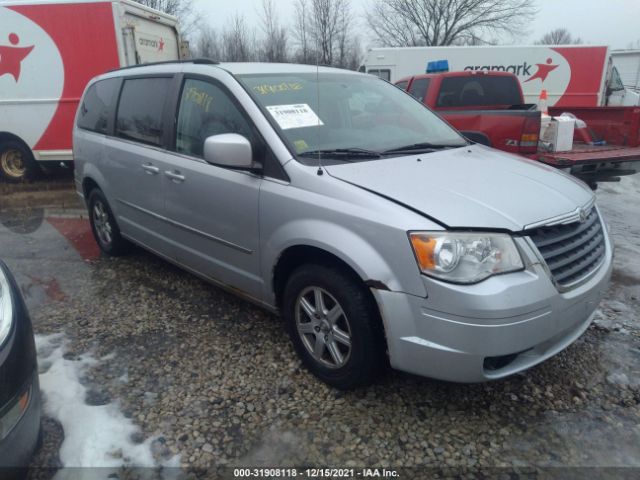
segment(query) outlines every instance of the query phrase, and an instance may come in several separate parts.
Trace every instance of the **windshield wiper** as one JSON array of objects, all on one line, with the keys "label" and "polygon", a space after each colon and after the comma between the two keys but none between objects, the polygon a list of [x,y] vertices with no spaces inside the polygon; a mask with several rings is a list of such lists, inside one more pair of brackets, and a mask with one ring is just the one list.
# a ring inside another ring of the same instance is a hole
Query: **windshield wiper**
[{"label": "windshield wiper", "polygon": [[383,156],[380,152],[358,148],[339,148],[335,149],[328,149],[312,150],[301,153],[298,155],[308,158],[315,158],[319,157],[326,158],[332,158],[343,159],[352,158],[380,158]]},{"label": "windshield wiper", "polygon": [[436,144],[425,142],[421,143],[417,143],[399,147],[384,151],[383,154],[399,153],[400,152],[417,151],[440,150],[452,148],[457,148],[465,146],[467,144]]}]

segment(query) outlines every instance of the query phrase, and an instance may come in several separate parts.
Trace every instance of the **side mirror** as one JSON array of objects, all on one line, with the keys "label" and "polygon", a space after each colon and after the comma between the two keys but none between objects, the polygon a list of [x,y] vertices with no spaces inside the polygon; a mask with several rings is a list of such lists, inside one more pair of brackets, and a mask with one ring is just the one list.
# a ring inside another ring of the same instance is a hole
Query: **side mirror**
[{"label": "side mirror", "polygon": [[253,165],[253,159],[252,146],[248,139],[241,135],[235,134],[222,134],[207,137],[204,144],[204,160],[210,164],[237,169],[252,169]]}]

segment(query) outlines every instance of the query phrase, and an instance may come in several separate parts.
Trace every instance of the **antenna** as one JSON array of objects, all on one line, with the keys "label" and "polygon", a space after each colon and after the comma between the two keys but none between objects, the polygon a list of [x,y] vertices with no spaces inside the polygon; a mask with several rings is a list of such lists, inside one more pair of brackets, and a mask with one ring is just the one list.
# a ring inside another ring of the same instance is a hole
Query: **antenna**
[{"label": "antenna", "polygon": [[[321,176],[324,174],[322,162],[322,154],[319,147],[320,145],[320,129],[321,125],[320,112],[320,92],[319,69],[320,64],[319,59],[319,39],[317,34],[316,37],[316,88],[317,92],[318,126],[317,130],[318,160],[318,168],[317,175]],[[316,17],[316,22],[318,21]]]}]

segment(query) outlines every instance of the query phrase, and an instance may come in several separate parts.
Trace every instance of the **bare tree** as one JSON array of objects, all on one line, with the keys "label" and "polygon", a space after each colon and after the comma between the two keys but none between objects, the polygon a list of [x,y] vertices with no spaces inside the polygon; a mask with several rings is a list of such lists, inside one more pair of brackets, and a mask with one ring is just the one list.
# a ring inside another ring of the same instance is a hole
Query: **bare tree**
[{"label": "bare tree", "polygon": [[267,62],[287,62],[287,42],[288,38],[286,30],[281,25],[275,7],[274,0],[262,0],[261,25],[264,36],[261,41],[260,55],[260,59]]},{"label": "bare tree", "polygon": [[307,0],[296,0],[294,6],[294,15],[292,29],[292,35],[298,48],[298,49],[295,55],[295,60],[300,63],[311,63],[314,56],[311,44],[311,37],[308,20],[310,8]]},{"label": "bare tree", "polygon": [[199,30],[199,34],[196,42],[194,42],[195,57],[208,58],[218,60],[222,59],[221,43],[219,34],[212,28],[208,26],[200,26]]},{"label": "bare tree", "polygon": [[311,24],[311,29],[312,37],[315,43],[320,63],[331,66],[340,54],[339,50],[340,46],[340,37],[348,35],[350,23],[350,7],[349,0],[311,0],[311,15],[313,16]]},{"label": "bare tree", "polygon": [[489,43],[485,38],[489,35],[520,35],[537,12],[533,2],[529,0],[374,0],[366,16],[369,25],[375,34],[379,43],[385,46],[436,46],[440,45]]},{"label": "bare tree", "polygon": [[578,44],[582,44],[583,42],[579,37],[573,37],[571,33],[565,28],[558,28],[544,34],[536,44],[545,45],[561,45]]},{"label": "bare tree", "polygon": [[359,36],[348,37],[343,59],[339,67],[346,68],[352,70],[358,70],[362,64],[364,59],[364,50]]},{"label": "bare tree", "polygon": [[296,61],[303,63],[317,63],[345,67],[354,62],[354,57],[361,57],[361,48],[359,40],[354,36],[351,11],[350,0],[296,0],[294,20],[292,29],[297,49],[294,57]]},{"label": "bare tree", "polygon": [[627,49],[632,50],[636,50],[640,49],[640,39],[639,39],[634,42],[629,42],[627,45]]},{"label": "bare tree", "polygon": [[230,21],[229,26],[222,32],[221,51],[221,59],[225,61],[236,62],[241,62],[252,61],[256,59],[255,44],[255,40],[250,33],[243,16],[236,14]]},{"label": "bare tree", "polygon": [[136,2],[149,7],[177,17],[180,23],[181,29],[181,34],[186,37],[193,33],[198,28],[198,20],[194,11],[192,0],[134,0]]},{"label": "bare tree", "polygon": [[171,15],[179,16],[187,12],[192,12],[192,0],[135,0],[136,2]]}]

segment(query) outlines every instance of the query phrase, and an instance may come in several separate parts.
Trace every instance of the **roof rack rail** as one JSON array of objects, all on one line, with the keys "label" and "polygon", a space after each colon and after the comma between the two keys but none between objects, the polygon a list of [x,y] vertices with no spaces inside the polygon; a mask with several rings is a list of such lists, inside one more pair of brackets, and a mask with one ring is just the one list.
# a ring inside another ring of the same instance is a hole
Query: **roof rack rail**
[{"label": "roof rack rail", "polygon": [[162,65],[177,64],[188,63],[202,65],[218,65],[219,62],[206,58],[194,58],[196,59],[175,60],[171,61],[151,62],[152,63],[137,64],[110,70],[110,72],[132,69],[143,67],[152,66]]}]

